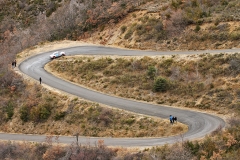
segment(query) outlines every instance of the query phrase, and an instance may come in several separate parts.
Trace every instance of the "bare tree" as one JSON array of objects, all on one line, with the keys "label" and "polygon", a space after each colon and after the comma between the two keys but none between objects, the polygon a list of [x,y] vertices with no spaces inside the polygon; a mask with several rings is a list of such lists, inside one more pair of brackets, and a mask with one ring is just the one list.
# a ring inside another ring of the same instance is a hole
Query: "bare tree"
[{"label": "bare tree", "polygon": [[170,37],[178,35],[178,36],[181,35],[182,32],[185,28],[187,24],[186,23],[183,16],[183,12],[182,10],[178,10],[174,12],[172,12],[170,20],[167,20],[165,23],[165,25],[167,33]]},{"label": "bare tree", "polygon": [[186,149],[180,145],[178,144],[174,144],[171,148],[171,152],[167,155],[166,159],[169,160],[188,160],[193,158],[193,156],[190,151]]}]

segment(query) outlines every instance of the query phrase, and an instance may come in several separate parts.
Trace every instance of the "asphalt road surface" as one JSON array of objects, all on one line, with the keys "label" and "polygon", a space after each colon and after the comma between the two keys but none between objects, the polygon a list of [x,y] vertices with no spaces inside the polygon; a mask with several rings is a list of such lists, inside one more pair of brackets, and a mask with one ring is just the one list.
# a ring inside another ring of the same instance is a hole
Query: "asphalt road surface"
[{"label": "asphalt road surface", "polygon": [[[49,56],[53,51],[35,55],[22,62],[19,66],[19,70],[23,73],[37,80],[41,77],[43,84],[50,86],[54,88],[83,98],[95,102],[108,105],[117,108],[141,114],[163,118],[168,119],[169,115],[173,115],[178,117],[178,121],[187,125],[189,131],[182,135],[160,138],[122,138],[100,137],[79,137],[79,143],[89,145],[95,145],[98,140],[104,140],[104,144],[108,146],[137,147],[141,147],[156,146],[166,144],[170,144],[184,140],[191,140],[201,138],[219,128],[225,126],[224,120],[216,116],[199,112],[156,105],[145,103],[112,96],[90,90],[68,82],[58,78],[44,70],[44,65],[51,61]],[[232,49],[208,51],[181,51],[177,52],[173,51],[166,52],[144,51],[131,50],[98,46],[85,45],[87,46],[83,46],[61,49],[58,51],[65,51],[67,56],[70,55],[109,55],[132,56],[140,56],[147,55],[145,56],[162,55],[192,54],[211,53],[219,53],[238,52],[240,49]],[[45,141],[46,135],[36,135],[14,134],[0,133],[0,139],[7,140],[20,140],[41,142]],[[76,142],[76,137],[72,136],[59,136],[59,142],[69,144]]]}]

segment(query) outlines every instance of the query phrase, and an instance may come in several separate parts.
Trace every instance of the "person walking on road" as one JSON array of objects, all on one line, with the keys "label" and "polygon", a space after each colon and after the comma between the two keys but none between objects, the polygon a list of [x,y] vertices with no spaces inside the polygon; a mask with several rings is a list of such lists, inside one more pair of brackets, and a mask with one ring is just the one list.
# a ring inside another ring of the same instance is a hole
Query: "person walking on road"
[{"label": "person walking on road", "polygon": [[39,81],[41,85],[42,81],[42,80],[40,76]]}]

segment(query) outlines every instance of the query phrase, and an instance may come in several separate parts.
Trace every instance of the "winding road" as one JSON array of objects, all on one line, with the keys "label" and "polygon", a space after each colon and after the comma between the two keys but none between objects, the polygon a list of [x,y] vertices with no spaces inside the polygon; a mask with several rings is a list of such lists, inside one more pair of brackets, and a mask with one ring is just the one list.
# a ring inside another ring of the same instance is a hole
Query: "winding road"
[{"label": "winding road", "polygon": [[[137,147],[142,147],[155,146],[174,143],[178,141],[187,140],[191,140],[201,138],[219,128],[225,126],[224,120],[216,116],[204,113],[182,109],[168,107],[141,102],[126,99],[112,96],[90,90],[58,78],[44,70],[44,65],[51,61],[49,55],[54,51],[39,54],[31,57],[23,61],[19,66],[19,70],[23,73],[37,80],[41,77],[43,83],[54,88],[80,97],[97,103],[104,104],[117,108],[141,114],[163,118],[168,118],[170,114],[177,115],[178,121],[187,125],[189,130],[183,135],[160,138],[122,138],[100,137],[79,137],[79,143],[84,144],[96,144],[98,140],[104,140],[104,144],[108,146]],[[67,55],[108,55],[131,56],[144,56],[165,55],[188,54],[217,53],[238,52],[240,49],[232,49],[208,51],[181,51],[177,52],[173,51],[165,52],[145,51],[131,50],[107,47],[90,45],[89,45],[60,49],[61,51],[65,51]],[[33,135],[0,133],[0,139],[7,140],[20,140],[42,142],[45,140],[46,135]],[[59,136],[59,142],[62,143],[70,144],[76,141],[76,137],[72,136]]]}]

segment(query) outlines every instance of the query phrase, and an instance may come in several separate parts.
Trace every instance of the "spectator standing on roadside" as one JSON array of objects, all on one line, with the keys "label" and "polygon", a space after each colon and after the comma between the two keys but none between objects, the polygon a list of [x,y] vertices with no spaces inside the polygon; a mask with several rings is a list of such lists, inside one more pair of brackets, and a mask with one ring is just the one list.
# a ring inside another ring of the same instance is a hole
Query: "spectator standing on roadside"
[{"label": "spectator standing on roadside", "polygon": [[173,117],[174,116],[170,115],[169,120],[170,120],[170,124],[173,124]]},{"label": "spectator standing on roadside", "polygon": [[177,117],[173,117],[173,123],[175,121],[177,124]]},{"label": "spectator standing on roadside", "polygon": [[39,79],[41,85],[42,80],[41,77]]}]

